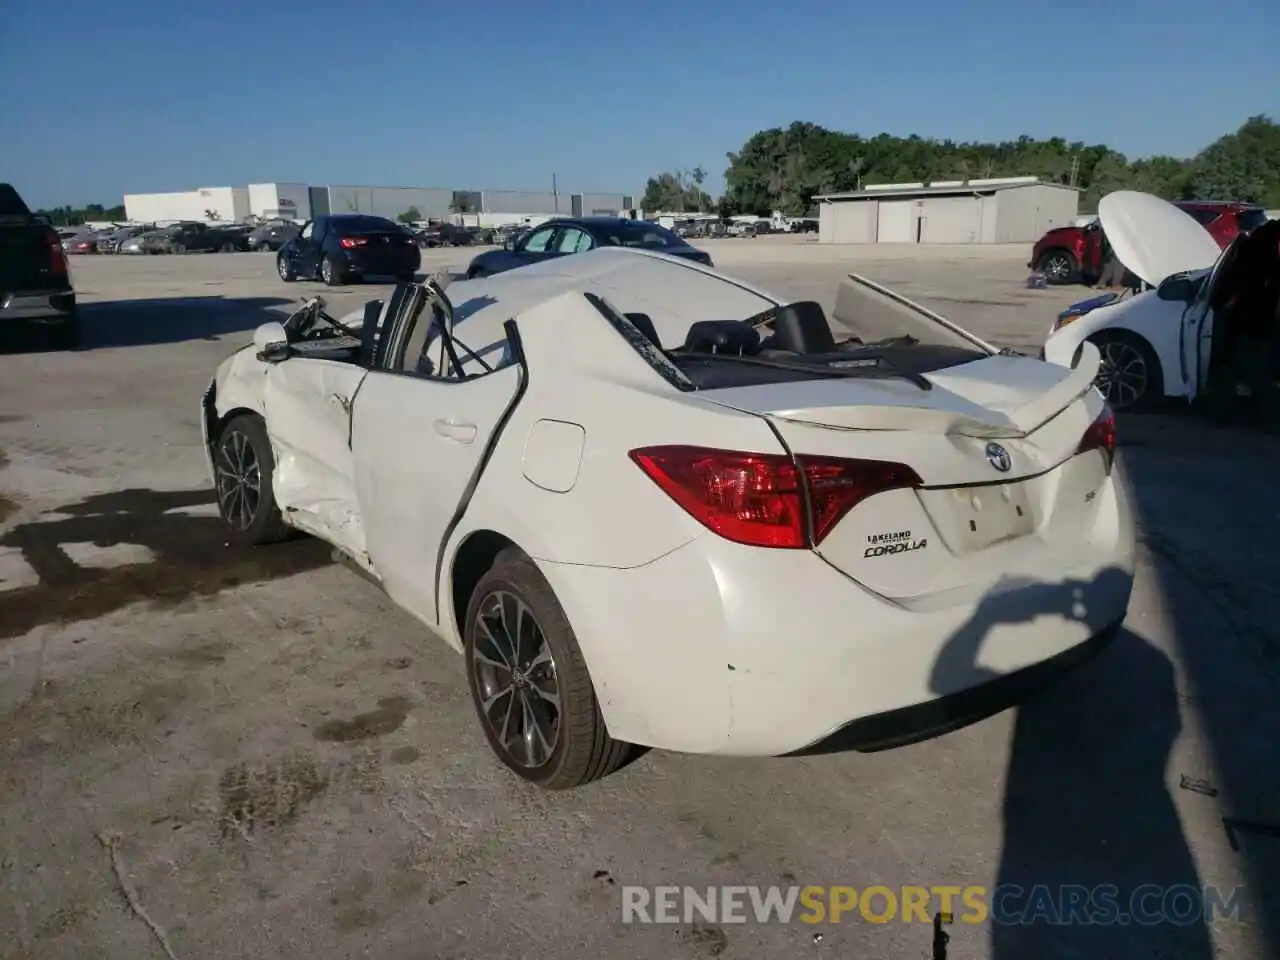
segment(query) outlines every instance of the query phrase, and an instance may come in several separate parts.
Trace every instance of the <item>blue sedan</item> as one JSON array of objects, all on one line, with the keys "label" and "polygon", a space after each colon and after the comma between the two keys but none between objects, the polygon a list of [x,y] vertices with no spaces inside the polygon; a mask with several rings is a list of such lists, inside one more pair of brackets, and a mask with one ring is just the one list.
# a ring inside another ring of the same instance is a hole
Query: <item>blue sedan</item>
[{"label": "blue sedan", "polygon": [[652,222],[614,217],[554,218],[506,242],[505,248],[479,254],[472,261],[466,273],[467,279],[488,276],[549,259],[588,251],[603,246],[617,246],[643,249],[683,258],[709,267],[714,265],[709,254],[692,246],[666,228]]}]

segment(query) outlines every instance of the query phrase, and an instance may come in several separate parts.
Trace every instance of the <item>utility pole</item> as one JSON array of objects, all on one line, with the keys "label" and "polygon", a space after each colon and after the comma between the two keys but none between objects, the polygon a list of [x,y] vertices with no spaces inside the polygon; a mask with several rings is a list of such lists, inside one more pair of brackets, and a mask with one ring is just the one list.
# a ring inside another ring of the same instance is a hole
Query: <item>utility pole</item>
[{"label": "utility pole", "polygon": [[1075,187],[1077,183],[1079,170],[1080,159],[1078,152],[1073,158],[1070,173],[1069,185]]},{"label": "utility pole", "polygon": [[552,188],[554,213],[559,214],[558,201],[558,192],[557,175],[553,171],[552,178]]}]

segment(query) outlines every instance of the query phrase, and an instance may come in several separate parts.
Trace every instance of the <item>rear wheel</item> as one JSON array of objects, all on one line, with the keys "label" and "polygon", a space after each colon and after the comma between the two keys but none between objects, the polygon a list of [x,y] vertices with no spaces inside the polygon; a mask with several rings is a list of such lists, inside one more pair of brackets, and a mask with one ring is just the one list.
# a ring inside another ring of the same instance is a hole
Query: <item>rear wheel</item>
[{"label": "rear wheel", "polygon": [[341,285],[344,281],[341,268],[334,260],[332,256],[326,254],[321,262],[320,275],[321,280],[328,286],[334,286]]},{"label": "rear wheel", "polygon": [[237,251],[236,245],[232,242],[228,241],[222,245],[221,250],[222,253],[233,253]]},{"label": "rear wheel", "polygon": [[171,251],[175,254],[186,254],[186,249],[183,244],[174,244]]},{"label": "rear wheel", "polygon": [[1037,266],[1040,273],[1044,275],[1048,284],[1063,285],[1075,282],[1078,276],[1078,266],[1073,255],[1069,251],[1061,249],[1053,249],[1043,254]]},{"label": "rear wheel", "polygon": [[220,513],[236,539],[249,544],[264,544],[285,539],[290,533],[275,502],[272,485],[274,460],[264,423],[255,415],[246,414],[233,418],[220,433],[215,443],[214,456],[217,501]]},{"label": "rear wheel", "polygon": [[1105,331],[1091,338],[1101,355],[1101,361],[1095,383],[1114,410],[1132,410],[1148,408],[1163,398],[1163,378],[1159,361],[1153,349],[1144,339],[1126,331]]},{"label": "rear wheel", "polygon": [[517,549],[503,551],[477,585],[470,600],[463,629],[469,687],[485,736],[497,757],[516,774],[547,789],[569,789],[603,777],[625,764],[632,746],[612,739],[608,734],[582,654],[571,627],[557,599],[535,564]]}]

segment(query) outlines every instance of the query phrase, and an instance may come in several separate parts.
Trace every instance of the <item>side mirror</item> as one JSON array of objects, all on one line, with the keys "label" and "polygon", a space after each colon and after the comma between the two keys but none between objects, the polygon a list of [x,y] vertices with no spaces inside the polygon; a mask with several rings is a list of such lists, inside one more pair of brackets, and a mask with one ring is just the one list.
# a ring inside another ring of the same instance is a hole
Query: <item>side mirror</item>
[{"label": "side mirror", "polygon": [[253,341],[258,359],[264,362],[275,363],[286,359],[290,353],[286,332],[283,325],[278,322],[268,322],[255,329]]},{"label": "side mirror", "polygon": [[1157,295],[1160,300],[1185,303],[1192,300],[1197,286],[1188,276],[1175,276],[1163,280],[1157,289]]}]

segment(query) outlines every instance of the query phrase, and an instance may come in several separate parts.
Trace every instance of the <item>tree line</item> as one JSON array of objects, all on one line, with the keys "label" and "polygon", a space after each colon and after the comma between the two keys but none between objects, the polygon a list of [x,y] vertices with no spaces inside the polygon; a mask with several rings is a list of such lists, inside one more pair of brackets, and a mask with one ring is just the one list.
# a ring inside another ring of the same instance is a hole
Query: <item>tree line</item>
[{"label": "tree line", "polygon": [[79,226],[88,222],[109,222],[122,221],[126,219],[124,204],[109,207],[99,204],[88,204],[83,207],[61,206],[33,211],[35,215],[45,217],[55,226]]},{"label": "tree line", "polygon": [[703,191],[704,170],[664,172],[648,179],[642,203],[644,210],[717,212],[722,215],[748,214],[767,216],[777,209],[787,216],[814,215],[814,195],[857,190],[874,184],[975,179],[1008,176],[1032,176],[1081,188],[1081,210],[1094,211],[1101,196],[1118,189],[1135,189],[1171,199],[1239,200],[1280,208],[1280,126],[1267,116],[1251,116],[1237,130],[1218,139],[1191,158],[1160,156],[1132,160],[1106,145],[1071,142],[1059,137],[1041,140],[1026,136],[998,143],[962,142],[880,134],[872,138],[836,131],[805,121],[757,132],[738,151],[728,153],[724,195],[716,201]]}]

